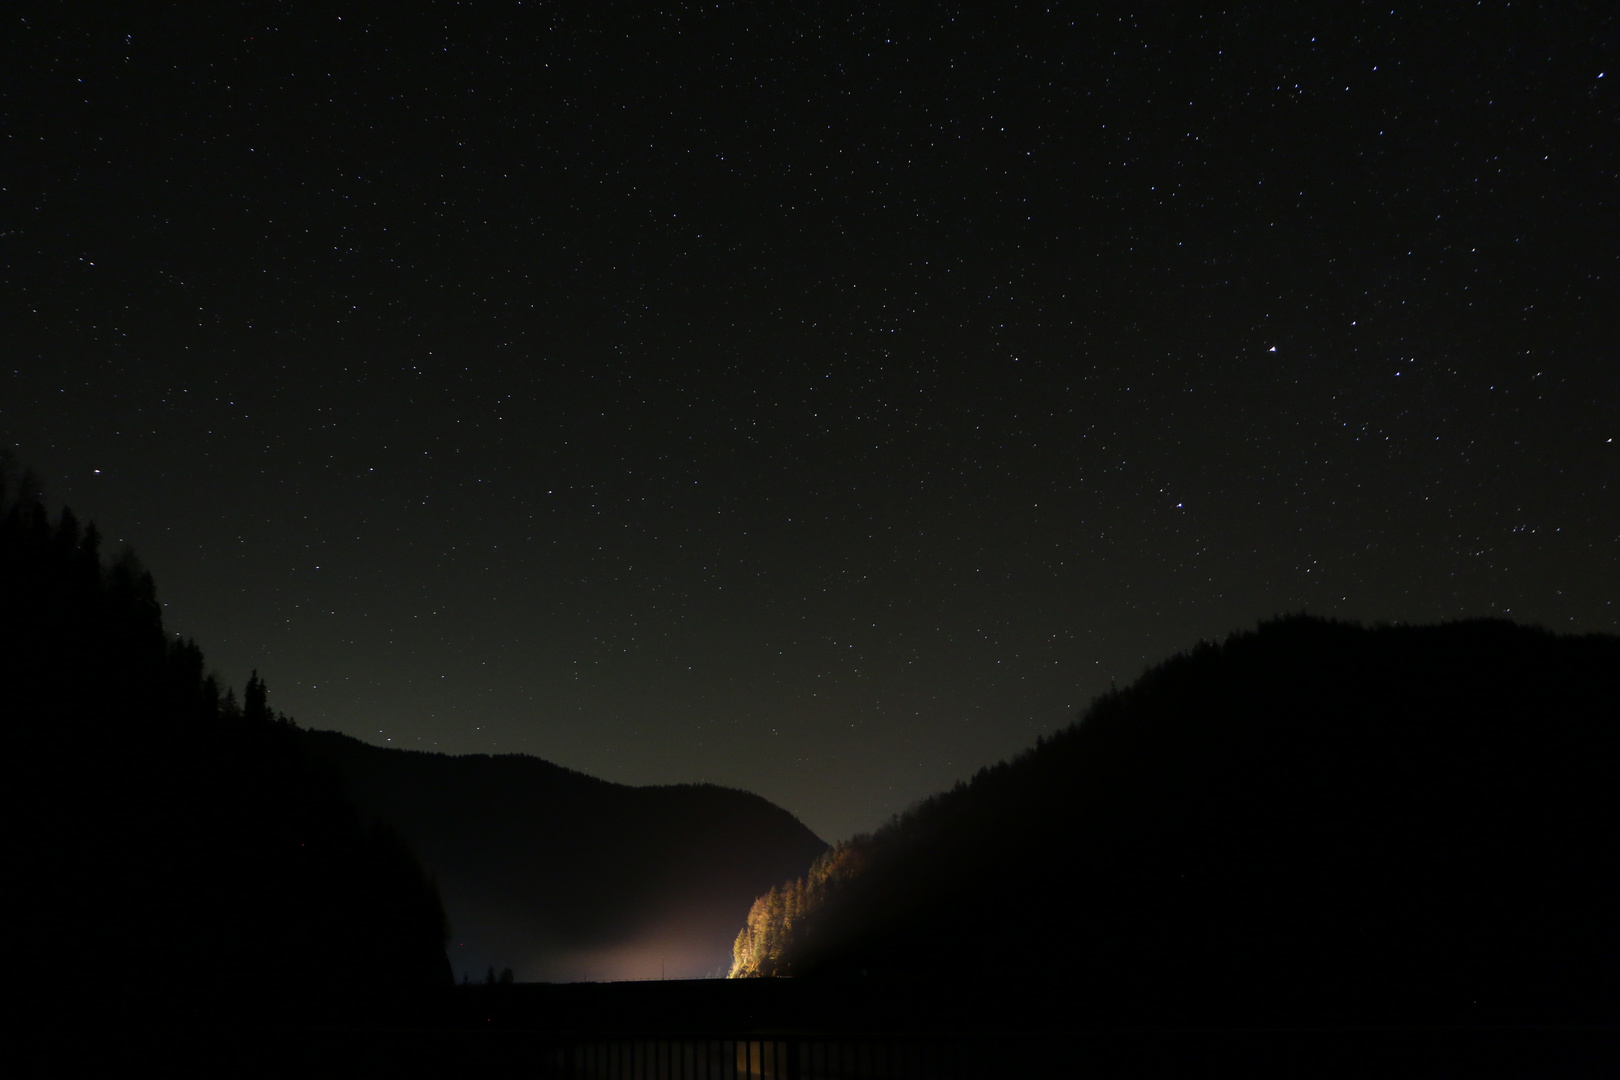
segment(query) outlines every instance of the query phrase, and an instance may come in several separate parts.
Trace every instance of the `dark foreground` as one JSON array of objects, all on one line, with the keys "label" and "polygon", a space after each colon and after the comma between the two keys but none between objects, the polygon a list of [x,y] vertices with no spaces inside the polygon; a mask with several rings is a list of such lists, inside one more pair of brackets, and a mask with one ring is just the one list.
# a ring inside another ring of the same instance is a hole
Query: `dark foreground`
[{"label": "dark foreground", "polygon": [[1307,1029],[1090,1028],[1080,1018],[999,1016],[979,1025],[943,1001],[931,1010],[926,990],[901,1001],[890,988],[816,986],[782,980],[464,987],[441,1013],[406,1025],[357,1028],[222,1028],[175,1030],[151,1027],[93,1038],[74,1030],[44,1040],[41,1049],[63,1072],[149,1070],[156,1067],[177,1075],[355,1077],[509,1076],[619,1080],[814,1080],[1054,1077],[1132,1078],[1265,1077],[1445,1077],[1608,1078],[1620,1074],[1620,1030],[1614,1027],[1502,1026],[1401,1027],[1348,1025]]}]

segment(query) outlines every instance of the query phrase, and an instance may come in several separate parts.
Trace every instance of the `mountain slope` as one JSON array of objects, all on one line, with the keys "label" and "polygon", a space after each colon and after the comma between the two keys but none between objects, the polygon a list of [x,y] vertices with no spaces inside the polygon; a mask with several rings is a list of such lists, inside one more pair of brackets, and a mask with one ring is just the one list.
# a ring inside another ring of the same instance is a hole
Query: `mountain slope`
[{"label": "mountain slope", "polygon": [[395,824],[437,877],[452,923],[451,956],[457,971],[477,976],[489,966],[511,966],[519,979],[557,981],[620,978],[697,977],[725,969],[733,935],[754,897],[773,882],[802,873],[827,846],[791,815],[756,795],[709,785],[634,788],[602,781],[529,756],[515,755],[458,757],[371,746],[335,732],[305,733],[315,755],[339,770],[346,793],[367,813]]},{"label": "mountain slope", "polygon": [[7,866],[17,937],[11,968],[28,987],[26,1008],[39,1020],[99,1029],[115,1024],[391,1020],[449,990],[444,910],[410,850],[387,828],[366,828],[334,784],[312,769],[292,725],[269,714],[256,678],[242,708],[207,675],[197,646],[165,634],[151,577],[129,556],[105,563],[96,533],[65,510],[55,521],[0,460],[0,712],[7,734],[0,767],[13,816]]},{"label": "mountain slope", "polygon": [[920,806],[895,825],[830,852],[807,877],[760,899],[737,943],[737,973],[951,982],[976,1000],[1096,1022],[1587,1021],[1620,1015],[1620,755],[1620,638],[1559,636],[1498,621],[1369,629],[1300,617],[1280,620],[1159,665],[1131,687],[1097,700],[1079,723],[1024,755]]}]

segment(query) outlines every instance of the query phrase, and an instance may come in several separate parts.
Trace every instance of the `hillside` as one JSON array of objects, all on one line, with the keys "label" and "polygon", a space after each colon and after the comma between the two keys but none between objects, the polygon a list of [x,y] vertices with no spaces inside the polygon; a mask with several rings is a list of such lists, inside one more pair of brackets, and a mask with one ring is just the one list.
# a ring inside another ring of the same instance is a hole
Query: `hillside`
[{"label": "hillside", "polygon": [[332,732],[304,733],[316,757],[336,767],[347,794],[369,815],[394,823],[437,878],[452,924],[451,958],[458,975],[511,966],[519,980],[555,981],[699,977],[725,971],[733,938],[754,897],[775,881],[801,874],[827,846],[787,812],[754,794],[708,785],[627,787],[587,776],[532,757],[516,755],[458,757],[378,747]]},{"label": "hillside", "polygon": [[1078,723],[1028,752],[922,804],[890,827],[834,848],[808,875],[761,896],[737,940],[735,974],[885,980],[914,988],[947,986],[973,1007],[1081,1023],[1612,1022],[1620,1007],[1620,757],[1620,638],[1560,636],[1499,621],[1371,629],[1296,616],[1161,663],[1130,687],[1097,700]]},{"label": "hillside", "polygon": [[0,705],[8,736],[0,762],[13,816],[7,869],[17,942],[10,968],[28,987],[26,1008],[33,1020],[89,1025],[396,1020],[449,990],[444,911],[431,884],[407,847],[387,827],[366,827],[332,782],[311,767],[293,725],[268,711],[262,683],[253,679],[241,704],[206,673],[200,649],[165,632],[152,579],[132,556],[103,560],[98,533],[65,510],[55,519],[0,458]]}]

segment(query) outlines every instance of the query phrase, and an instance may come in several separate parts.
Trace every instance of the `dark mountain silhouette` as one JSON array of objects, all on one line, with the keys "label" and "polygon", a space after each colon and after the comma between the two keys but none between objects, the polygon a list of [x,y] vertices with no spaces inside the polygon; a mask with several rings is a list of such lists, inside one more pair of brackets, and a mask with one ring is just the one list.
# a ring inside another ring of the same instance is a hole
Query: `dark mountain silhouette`
[{"label": "dark mountain silhouette", "polygon": [[490,967],[511,966],[521,980],[697,977],[726,969],[737,925],[761,890],[784,877],[801,874],[827,846],[790,814],[755,794],[709,785],[630,787],[607,782],[532,757],[519,755],[457,757],[373,746],[333,732],[307,732],[313,753],[340,773],[345,790],[367,814],[395,823],[439,881],[452,924],[451,956],[458,970],[477,980]]},{"label": "dark mountain silhouette", "polygon": [[382,826],[367,828],[330,779],[311,765],[295,727],[269,712],[264,684],[251,679],[243,708],[207,674],[197,645],[165,634],[151,578],[130,555],[105,563],[94,526],[83,527],[67,509],[52,521],[41,499],[0,459],[0,716],[4,721],[3,777],[12,815],[7,866],[14,941],[7,965],[35,1018],[75,1023],[346,1022],[399,1015],[449,991],[444,912],[433,885],[397,834]]},{"label": "dark mountain silhouette", "polygon": [[1613,1023],[1620,1014],[1620,638],[1564,637],[1498,620],[1375,629],[1292,616],[1176,657],[1094,703],[1075,726],[919,806],[887,829],[838,846],[805,877],[761,896],[736,944],[737,973],[896,982],[976,1010],[1047,1017],[1071,1024]]}]

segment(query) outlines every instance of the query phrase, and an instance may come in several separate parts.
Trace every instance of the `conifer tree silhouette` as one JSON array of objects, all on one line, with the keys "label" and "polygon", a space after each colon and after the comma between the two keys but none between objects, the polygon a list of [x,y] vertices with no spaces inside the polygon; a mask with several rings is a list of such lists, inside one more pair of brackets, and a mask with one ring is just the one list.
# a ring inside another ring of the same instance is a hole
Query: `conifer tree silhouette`
[{"label": "conifer tree silhouette", "polygon": [[254,669],[244,687],[243,710],[244,718],[251,723],[268,723],[273,719],[267,704],[267,688]]}]

